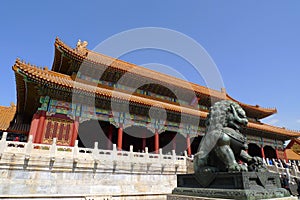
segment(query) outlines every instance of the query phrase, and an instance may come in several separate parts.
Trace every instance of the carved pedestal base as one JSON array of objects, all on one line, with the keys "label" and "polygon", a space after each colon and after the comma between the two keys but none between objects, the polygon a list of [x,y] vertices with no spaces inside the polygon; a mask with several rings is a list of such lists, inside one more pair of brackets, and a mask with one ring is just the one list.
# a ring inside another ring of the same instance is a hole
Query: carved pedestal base
[{"label": "carved pedestal base", "polygon": [[177,180],[177,185],[178,187],[173,190],[172,194],[200,197],[219,198],[229,199],[248,200],[276,198],[291,196],[285,189],[281,188],[279,176],[276,174],[268,172],[245,172],[227,173],[221,172],[223,173],[208,173],[196,174],[178,175]]},{"label": "carved pedestal base", "polygon": [[[229,199],[215,198],[203,197],[187,196],[183,195],[169,194],[171,195],[167,195],[167,200],[227,200]],[[298,198],[294,196],[289,196],[289,197],[273,198],[267,200],[298,200]]]}]

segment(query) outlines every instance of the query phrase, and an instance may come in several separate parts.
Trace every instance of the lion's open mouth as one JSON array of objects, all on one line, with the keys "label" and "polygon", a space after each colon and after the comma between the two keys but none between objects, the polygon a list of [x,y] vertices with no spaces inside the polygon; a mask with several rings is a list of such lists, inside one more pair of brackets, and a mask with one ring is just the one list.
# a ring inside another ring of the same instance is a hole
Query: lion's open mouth
[{"label": "lion's open mouth", "polygon": [[248,121],[245,115],[245,113],[243,113],[238,110],[237,111],[233,105],[231,105],[231,107],[233,115],[233,119],[229,124],[232,128],[240,130],[241,128],[241,126],[246,126],[248,123]]}]

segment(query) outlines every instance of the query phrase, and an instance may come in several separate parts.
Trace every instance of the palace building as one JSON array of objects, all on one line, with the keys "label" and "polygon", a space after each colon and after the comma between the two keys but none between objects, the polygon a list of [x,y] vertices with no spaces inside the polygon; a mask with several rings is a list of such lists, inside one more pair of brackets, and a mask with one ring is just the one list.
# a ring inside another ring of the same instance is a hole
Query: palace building
[{"label": "palace building", "polygon": [[97,141],[100,149],[112,149],[113,144],[117,144],[118,150],[128,151],[131,144],[135,151],[143,151],[147,146],[150,152],[157,153],[161,147],[165,154],[174,149],[178,155],[187,150],[188,155],[196,153],[205,129],[205,119],[213,102],[224,99],[231,100],[239,103],[246,112],[249,122],[247,126],[243,131],[247,137],[249,155],[285,159],[284,142],[300,136],[300,132],[292,131],[262,123],[261,119],[276,113],[277,109],[263,108],[257,105],[250,105],[237,101],[226,93],[225,88],[220,91],[211,89],[110,57],[87,49],[87,42],[79,42],[75,48],[70,47],[57,38],[55,42],[55,55],[51,71],[48,67],[39,67],[29,64],[17,59],[12,68],[15,74],[17,95],[17,103],[8,107],[0,106],[0,132],[8,132],[8,140],[26,141],[29,135],[33,136],[33,143],[52,144],[53,137],[57,139],[57,145],[74,146],[75,140],[79,140],[79,146],[93,148],[94,142]]}]

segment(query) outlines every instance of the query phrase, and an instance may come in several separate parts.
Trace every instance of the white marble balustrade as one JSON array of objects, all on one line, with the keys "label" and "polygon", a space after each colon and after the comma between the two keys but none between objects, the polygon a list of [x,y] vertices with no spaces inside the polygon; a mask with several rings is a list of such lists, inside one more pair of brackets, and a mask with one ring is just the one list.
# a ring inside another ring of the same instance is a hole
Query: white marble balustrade
[{"label": "white marble balustrade", "polygon": [[[186,151],[184,156],[177,156],[173,149],[172,154],[168,155],[163,154],[161,148],[158,154],[149,153],[147,147],[145,148],[145,152],[133,152],[133,146],[130,146],[130,151],[118,151],[114,143],[112,150],[108,150],[98,149],[98,143],[95,142],[94,148],[82,148],[78,147],[78,142],[77,140],[74,147],[56,145],[56,138],[53,139],[53,143],[51,145],[47,144],[40,144],[32,143],[32,136],[30,136],[28,142],[6,141],[6,133],[4,133],[0,143],[0,153],[1,157],[0,164],[9,163],[9,160],[13,160],[13,164],[20,165],[25,162],[29,167],[32,165],[36,166],[49,165],[49,162],[53,162],[51,167],[59,167],[72,168],[73,171],[75,167],[82,168],[90,168],[94,169],[98,167],[105,171],[110,170],[117,170],[141,173],[185,173],[186,171],[187,162]],[[17,159],[11,159],[15,156]]]}]

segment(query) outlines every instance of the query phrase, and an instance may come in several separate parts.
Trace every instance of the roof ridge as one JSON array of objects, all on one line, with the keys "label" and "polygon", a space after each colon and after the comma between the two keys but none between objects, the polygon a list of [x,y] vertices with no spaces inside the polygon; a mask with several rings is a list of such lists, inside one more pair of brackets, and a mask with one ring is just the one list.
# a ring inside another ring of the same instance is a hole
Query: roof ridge
[{"label": "roof ridge", "polygon": [[13,105],[7,106],[0,105],[0,109],[15,109],[17,107],[15,106],[11,106]]},{"label": "roof ridge", "polygon": [[272,114],[277,113],[277,110],[274,106],[274,108],[268,108],[257,105],[252,105],[248,104],[238,101],[230,96],[230,95],[226,93],[226,96],[228,100],[231,100],[239,103],[239,104],[247,106],[258,109],[263,110],[266,112],[271,112],[274,113]]},{"label": "roof ridge", "polygon": [[[205,93],[204,91],[206,90],[206,94],[207,93],[212,96],[219,97],[221,97],[225,94],[221,91],[217,90],[200,85],[192,82],[186,81],[182,79],[176,77],[161,73],[155,71],[135,64],[115,58],[112,57],[107,55],[87,49],[87,52],[90,53],[103,57],[106,59],[112,60],[114,61],[109,63],[111,64],[116,63],[116,61],[120,63],[124,63],[128,66],[125,66],[131,69],[135,68],[135,72],[131,71],[132,73],[137,72],[137,70],[145,70],[152,73],[158,74],[163,77],[173,79],[172,84],[176,83],[177,80],[181,83],[176,84],[178,88],[183,86],[182,84],[189,86],[188,90],[189,89],[199,93]],[[65,48],[83,59],[86,59],[96,64],[102,64],[107,65],[107,63],[103,63],[99,61],[92,60],[89,56],[85,56],[75,51],[75,49],[69,46],[57,37],[55,41],[55,44],[61,45]],[[145,76],[146,72],[145,74],[137,74],[149,78],[155,79],[157,78],[153,78],[155,77]],[[114,66],[110,66],[112,67],[120,69],[120,67]],[[158,80],[162,82],[167,82],[162,80],[157,79],[157,81]],[[122,69],[128,71],[130,70],[128,69]]]},{"label": "roof ridge", "polygon": [[[109,64],[118,63],[121,65],[123,62],[126,66],[125,69],[121,69],[120,66],[110,66],[122,70],[127,70],[131,69],[135,67],[135,71],[131,73],[138,72],[134,74],[140,75],[144,77],[155,79],[159,81],[170,83],[171,82],[174,86],[192,90],[196,93],[201,94],[208,95],[219,98],[224,99],[229,99],[239,103],[239,104],[263,112],[271,114],[277,113],[277,108],[267,108],[259,106],[256,106],[240,102],[229,96],[224,89],[221,88],[221,91],[209,88],[192,82],[186,81],[182,79],[165,74],[161,73],[155,71],[135,64],[115,58],[87,49],[88,54],[84,55],[76,52],[76,50],[65,43],[57,37],[55,40],[55,45],[59,45],[66,49],[67,51],[71,51],[72,54],[76,54],[78,56],[82,59],[86,59],[91,62],[97,64],[102,64],[107,65],[107,63],[98,61],[92,57],[89,58],[88,55],[90,53],[94,54],[96,58],[96,56],[100,56],[105,59],[114,60]],[[149,73],[145,73],[141,74],[140,70],[155,73],[154,75],[150,76]],[[162,80],[155,78],[158,74],[160,75]],[[169,81],[163,81],[166,79],[172,79]]]},{"label": "roof ridge", "polygon": [[279,131],[288,135],[293,136],[298,136],[299,138],[300,131],[296,131],[287,129],[286,128],[278,127],[263,123],[259,124],[254,123],[250,122],[249,124],[248,122],[248,127],[251,128],[260,127],[264,130],[271,132]]},{"label": "roof ridge", "polygon": [[263,123],[263,125],[266,125],[270,127],[279,129],[284,130],[292,131],[295,132],[299,132],[300,134],[300,130],[294,130],[284,127],[273,126],[273,125]]},{"label": "roof ridge", "polygon": [[43,67],[30,64],[29,62],[27,63],[23,60],[17,59],[14,66],[13,67],[16,65],[20,66],[21,65],[32,68],[39,70],[39,71],[44,73],[46,72],[50,74],[48,75],[63,77],[67,78],[71,78],[71,76],[57,72],[50,70],[49,70],[47,66],[45,66]]}]

